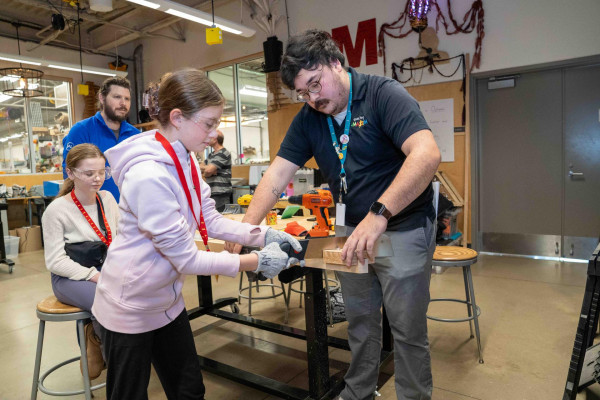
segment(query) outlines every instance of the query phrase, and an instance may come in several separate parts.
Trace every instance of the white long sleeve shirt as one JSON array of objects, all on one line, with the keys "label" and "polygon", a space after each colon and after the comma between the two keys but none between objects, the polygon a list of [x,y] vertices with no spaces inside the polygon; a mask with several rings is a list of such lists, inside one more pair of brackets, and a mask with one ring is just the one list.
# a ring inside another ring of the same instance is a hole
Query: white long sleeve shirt
[{"label": "white long sleeve shirt", "polygon": [[[66,195],[52,201],[43,214],[42,221],[44,241],[45,259],[47,269],[57,275],[74,280],[88,280],[98,272],[94,267],[85,267],[68,257],[64,249],[65,243],[75,243],[85,241],[101,241],[98,236],[77,207],[71,200],[70,195]],[[106,218],[114,238],[116,234],[119,215],[118,205],[112,194],[107,191],[99,191],[103,204]],[[97,205],[83,206],[96,225],[100,228]]]}]

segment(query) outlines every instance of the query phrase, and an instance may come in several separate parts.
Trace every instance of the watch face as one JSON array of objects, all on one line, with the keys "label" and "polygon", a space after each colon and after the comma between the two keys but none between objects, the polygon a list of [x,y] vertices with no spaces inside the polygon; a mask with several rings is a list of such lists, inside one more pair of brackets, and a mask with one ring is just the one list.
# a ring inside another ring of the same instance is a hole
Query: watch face
[{"label": "watch face", "polygon": [[378,202],[375,202],[371,205],[370,210],[371,211],[377,215],[381,215],[385,209],[385,207],[382,203]]}]

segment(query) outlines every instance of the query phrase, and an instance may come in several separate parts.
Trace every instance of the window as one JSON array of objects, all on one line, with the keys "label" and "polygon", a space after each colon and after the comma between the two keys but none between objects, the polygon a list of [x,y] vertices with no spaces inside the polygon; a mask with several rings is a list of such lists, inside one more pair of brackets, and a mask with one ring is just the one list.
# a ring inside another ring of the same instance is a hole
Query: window
[{"label": "window", "polygon": [[[40,84],[44,95],[30,98],[13,97],[0,94],[0,171],[7,173],[56,172],[60,171],[62,160],[62,140],[72,125],[72,115],[71,82],[58,79],[41,79]],[[26,118],[26,108],[30,110]]]},{"label": "window", "polygon": [[232,160],[234,164],[243,164],[265,162],[270,161],[267,109],[267,100],[266,76],[262,69],[263,57],[208,72],[208,77],[218,85],[226,99],[226,103],[222,118],[221,129],[225,137],[224,146],[232,153]]}]

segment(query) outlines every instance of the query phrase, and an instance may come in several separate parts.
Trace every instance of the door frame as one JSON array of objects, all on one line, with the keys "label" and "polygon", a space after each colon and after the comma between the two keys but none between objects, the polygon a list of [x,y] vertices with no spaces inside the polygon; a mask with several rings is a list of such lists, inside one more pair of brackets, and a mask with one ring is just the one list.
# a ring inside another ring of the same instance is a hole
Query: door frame
[{"label": "door frame", "polygon": [[482,240],[480,232],[480,187],[479,183],[480,175],[480,164],[481,150],[480,146],[481,140],[480,138],[478,109],[479,101],[477,94],[477,84],[479,80],[486,80],[491,77],[506,75],[517,75],[523,73],[537,72],[554,69],[591,66],[600,64],[600,55],[582,57],[533,65],[513,67],[487,71],[471,73],[469,77],[469,107],[471,139],[470,143],[471,175],[471,224],[470,228],[471,236],[471,247],[478,251],[482,248]]}]

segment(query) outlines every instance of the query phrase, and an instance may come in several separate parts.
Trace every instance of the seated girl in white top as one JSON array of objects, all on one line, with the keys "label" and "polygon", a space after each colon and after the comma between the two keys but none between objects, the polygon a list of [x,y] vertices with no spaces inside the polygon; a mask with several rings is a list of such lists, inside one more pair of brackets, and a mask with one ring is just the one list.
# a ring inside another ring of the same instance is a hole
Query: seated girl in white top
[{"label": "seated girl in white top", "polygon": [[[107,249],[115,234],[119,215],[118,206],[112,194],[107,191],[98,191],[106,179],[110,177],[110,170],[106,165],[106,160],[102,152],[93,144],[81,144],[74,147],[69,151],[66,162],[68,176],[55,200],[50,204],[43,215],[42,222],[44,239],[46,268],[51,271],[53,292],[59,301],[78,307],[86,311],[91,311],[95,295],[96,286]],[[100,351],[99,342],[93,333],[99,334],[99,325],[95,321],[85,326],[88,348],[88,358],[89,374],[92,379],[100,375],[104,364]]]}]

